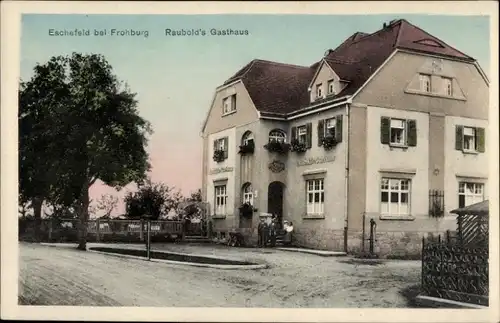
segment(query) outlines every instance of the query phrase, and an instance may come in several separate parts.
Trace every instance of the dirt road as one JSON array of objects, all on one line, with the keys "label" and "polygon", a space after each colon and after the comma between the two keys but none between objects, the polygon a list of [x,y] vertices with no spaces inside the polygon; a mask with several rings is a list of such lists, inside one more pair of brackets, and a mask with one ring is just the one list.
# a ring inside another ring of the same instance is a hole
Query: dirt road
[{"label": "dirt road", "polygon": [[347,257],[328,257],[266,249],[245,249],[208,245],[155,245],[153,249],[200,254],[209,254],[238,259],[268,262],[270,269],[248,270],[225,270],[184,266],[176,266],[79,251],[71,247],[55,247],[22,243],[20,249],[19,299],[21,304],[48,305],[123,306],[153,306],[254,307],[333,307],[337,308],[360,307],[406,307],[406,302],[399,292],[403,287],[418,283],[421,264],[417,261],[387,261],[381,264],[360,264]]}]

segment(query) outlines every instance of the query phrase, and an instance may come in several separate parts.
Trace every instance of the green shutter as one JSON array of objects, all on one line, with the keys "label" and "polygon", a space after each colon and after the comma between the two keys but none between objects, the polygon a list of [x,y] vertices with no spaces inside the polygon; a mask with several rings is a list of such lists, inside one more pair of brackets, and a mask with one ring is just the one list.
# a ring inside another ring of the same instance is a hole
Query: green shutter
[{"label": "green shutter", "polygon": [[213,145],[213,151],[215,152],[217,149],[217,140],[214,140]]},{"label": "green shutter", "polygon": [[318,132],[318,146],[322,146],[323,142],[324,135],[325,121],[326,120],[320,120],[319,119],[317,128]]},{"label": "green shutter", "polygon": [[228,157],[228,137],[226,137],[222,140],[224,140],[224,159],[227,159]]},{"label": "green shutter", "polygon": [[298,139],[297,138],[297,129],[294,125],[294,127],[291,127],[291,141]]},{"label": "green shutter", "polygon": [[463,150],[463,126],[459,125],[456,125],[455,145],[455,149],[460,151]]},{"label": "green shutter", "polygon": [[336,142],[338,143],[342,142],[343,131],[342,129],[343,119],[343,115],[340,115],[336,117],[335,136]]},{"label": "green shutter", "polygon": [[416,146],[417,144],[417,125],[416,120],[407,120],[407,132],[408,130],[407,137],[407,145],[410,146]]},{"label": "green shutter", "polygon": [[312,123],[307,123],[306,126],[306,133],[307,131],[306,138],[306,146],[308,149],[312,147]]},{"label": "green shutter", "polygon": [[476,128],[475,132],[476,136],[476,149],[477,151],[482,153],[485,152],[485,129],[483,128]]},{"label": "green shutter", "polygon": [[381,123],[380,127],[381,137],[381,143],[384,144],[390,144],[390,118],[386,117],[381,117]]},{"label": "green shutter", "polygon": [[236,110],[236,94],[233,94],[231,98],[232,110]]}]

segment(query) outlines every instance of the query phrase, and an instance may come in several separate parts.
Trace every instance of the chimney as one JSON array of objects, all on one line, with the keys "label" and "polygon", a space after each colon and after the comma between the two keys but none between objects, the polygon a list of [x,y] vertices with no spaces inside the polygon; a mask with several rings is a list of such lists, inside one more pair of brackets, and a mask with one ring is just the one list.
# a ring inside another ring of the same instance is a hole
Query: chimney
[{"label": "chimney", "polygon": [[387,26],[387,25],[384,21],[383,26],[384,30]]}]

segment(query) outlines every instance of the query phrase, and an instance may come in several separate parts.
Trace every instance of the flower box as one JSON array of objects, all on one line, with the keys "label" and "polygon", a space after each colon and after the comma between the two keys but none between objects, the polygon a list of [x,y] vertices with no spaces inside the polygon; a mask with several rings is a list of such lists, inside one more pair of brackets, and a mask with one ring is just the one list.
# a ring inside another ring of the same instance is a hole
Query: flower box
[{"label": "flower box", "polygon": [[265,147],[264,148],[271,152],[275,152],[281,154],[286,154],[290,149],[290,145],[286,143],[274,141],[272,141],[263,146]]},{"label": "flower box", "polygon": [[337,141],[334,136],[330,135],[326,136],[322,139],[322,144],[325,150],[330,150],[334,148],[337,144]]},{"label": "flower box", "polygon": [[215,152],[214,150],[213,160],[216,162],[222,162],[225,158],[225,154],[223,150],[216,150]]},{"label": "flower box", "polygon": [[253,141],[249,141],[247,144],[239,146],[239,154],[243,155],[248,154],[252,154],[254,153],[255,145]]},{"label": "flower box", "polygon": [[239,208],[239,210],[240,216],[244,217],[249,218],[253,216],[254,209],[252,205],[248,203],[243,203]]},{"label": "flower box", "polygon": [[306,145],[305,144],[300,142],[297,140],[293,140],[291,143],[291,149],[293,152],[302,153],[306,151],[307,149]]}]

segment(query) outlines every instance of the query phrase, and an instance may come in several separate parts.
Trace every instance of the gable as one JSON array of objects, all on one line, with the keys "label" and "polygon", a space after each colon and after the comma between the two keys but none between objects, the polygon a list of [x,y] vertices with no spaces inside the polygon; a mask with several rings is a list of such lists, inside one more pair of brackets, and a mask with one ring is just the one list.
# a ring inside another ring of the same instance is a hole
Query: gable
[{"label": "gable", "polygon": [[[244,85],[241,81],[236,81],[238,82],[231,83],[216,90],[209,110],[202,129],[203,136],[226,129],[238,126],[242,124],[250,123],[258,119],[259,115]],[[228,114],[223,114],[223,100],[232,95],[236,95],[236,110]]]},{"label": "gable", "polygon": [[328,80],[333,79],[338,81],[340,78],[331,67],[327,64],[325,60],[322,60],[321,64],[320,65],[317,69],[315,74],[310,83],[308,87],[309,90],[314,90],[314,86],[319,83],[324,83]]}]

